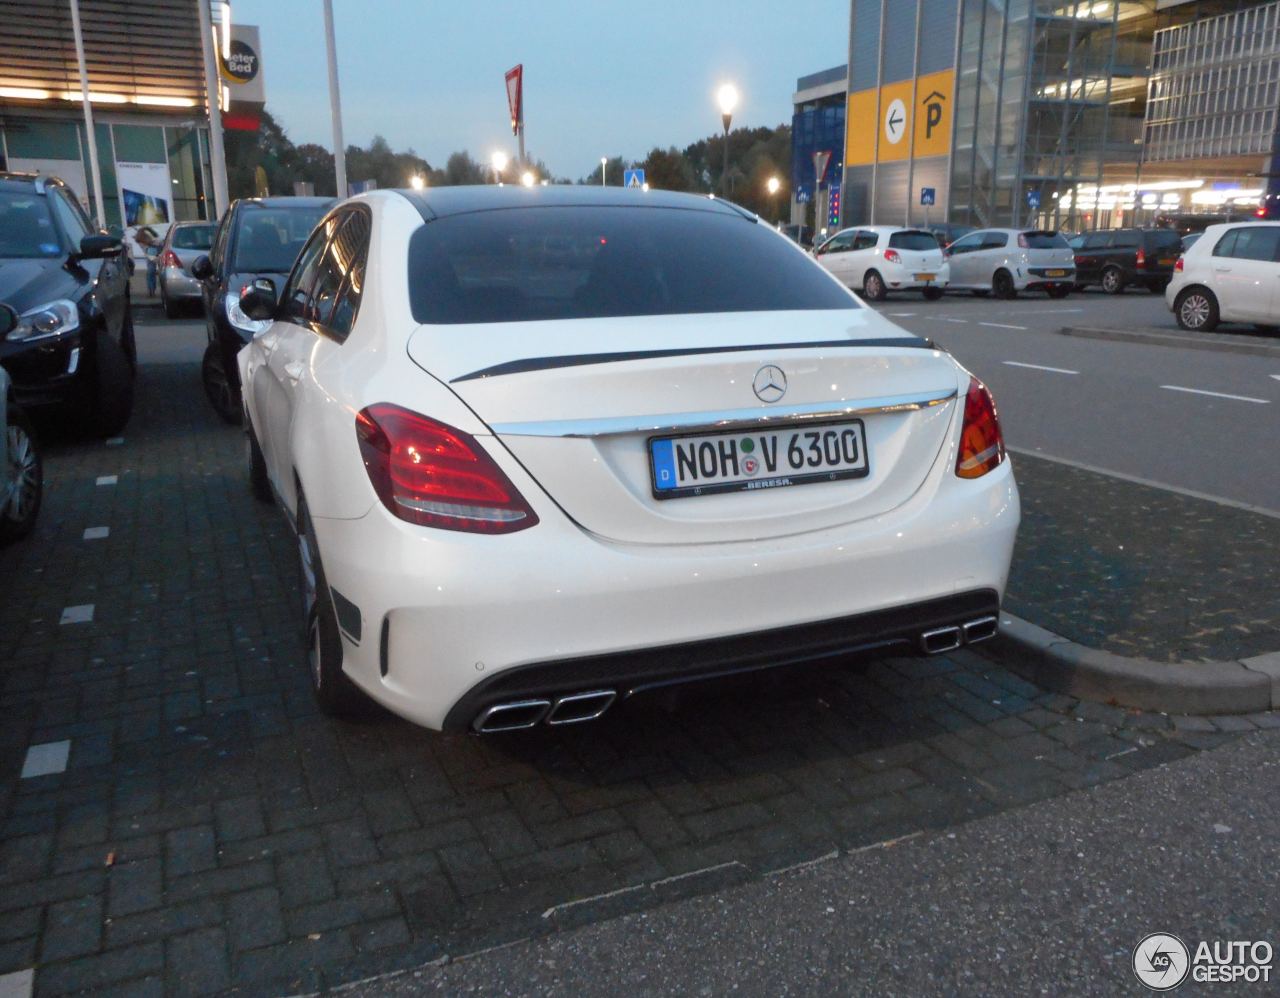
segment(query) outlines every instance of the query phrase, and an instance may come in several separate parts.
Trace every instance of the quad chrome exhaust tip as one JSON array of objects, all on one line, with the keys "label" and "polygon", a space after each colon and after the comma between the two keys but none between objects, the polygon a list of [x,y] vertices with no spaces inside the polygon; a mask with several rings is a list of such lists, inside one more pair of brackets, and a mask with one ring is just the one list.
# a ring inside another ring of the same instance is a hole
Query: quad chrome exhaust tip
[{"label": "quad chrome exhaust tip", "polygon": [[472,726],[476,733],[494,733],[530,729],[544,722],[551,726],[559,726],[595,720],[602,716],[616,700],[616,690],[596,690],[562,696],[555,699],[531,699],[501,703],[489,706],[478,715]]},{"label": "quad chrome exhaust tip", "polygon": [[994,616],[986,616],[958,625],[938,628],[921,633],[919,641],[922,652],[931,655],[941,654],[955,650],[963,645],[972,644],[995,637],[998,631],[998,618]]}]

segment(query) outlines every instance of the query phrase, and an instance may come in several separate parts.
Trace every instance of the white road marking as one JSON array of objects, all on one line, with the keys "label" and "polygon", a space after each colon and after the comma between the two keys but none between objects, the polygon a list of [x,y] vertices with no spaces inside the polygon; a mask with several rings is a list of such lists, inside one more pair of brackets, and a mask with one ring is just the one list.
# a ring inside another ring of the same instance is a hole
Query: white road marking
[{"label": "white road marking", "polygon": [[124,437],[113,437],[105,440],[104,442],[106,446],[121,446],[124,442]]},{"label": "white road marking", "polygon": [[1078,375],[1079,371],[1067,369],[1013,361],[1003,361],[1004,365],[1038,370],[1071,375]]},{"label": "white road marking", "polygon": [[83,540],[93,540],[104,539],[109,536],[109,527],[105,526],[94,527],[86,528],[83,534]]},{"label": "white road marking", "polygon": [[31,778],[65,772],[71,743],[68,739],[55,742],[33,745],[28,748],[21,773],[21,779]]},{"label": "white road marking", "polygon": [[98,476],[95,484],[98,486],[115,486],[118,482],[118,476],[114,475]]},{"label": "white road marking", "polygon": [[1026,331],[1028,327],[1016,325],[988,322],[980,322],[977,324],[988,327]]},{"label": "white road marking", "polygon": [[34,967],[5,974],[0,974],[0,998],[30,998],[34,990]]},{"label": "white road marking", "polygon": [[1269,400],[1258,398],[1217,392],[1173,385],[1160,385],[1164,389],[1212,397],[1248,402],[1258,404],[1269,404]]},{"label": "white road marking", "polygon": [[946,317],[935,317],[942,321],[950,322],[954,323],[967,324],[969,320],[963,319],[954,318]]},{"label": "white road marking", "polygon": [[1280,380],[1280,374],[1274,374],[1269,376],[1272,378],[1278,380]]},{"label": "white road marking", "polygon": [[59,623],[64,624],[92,622],[94,614],[94,604],[84,604],[64,608]]},{"label": "white road marking", "polygon": [[897,313],[886,313],[886,315],[893,317],[911,317],[917,314],[913,312],[903,313],[902,311]]},{"label": "white road marking", "polygon": [[1280,520],[1280,509],[1272,509],[1194,490],[1155,480],[1149,479],[1046,453],[1039,450],[1015,447],[1006,447],[1010,452],[1053,462],[1086,471],[1153,488],[1159,489],[1192,498],[1211,502],[1228,507],[1247,511]]}]

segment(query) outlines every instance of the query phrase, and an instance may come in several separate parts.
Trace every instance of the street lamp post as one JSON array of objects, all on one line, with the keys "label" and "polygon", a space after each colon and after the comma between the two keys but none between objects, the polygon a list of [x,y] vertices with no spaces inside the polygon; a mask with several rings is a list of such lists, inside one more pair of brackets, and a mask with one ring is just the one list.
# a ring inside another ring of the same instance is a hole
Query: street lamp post
[{"label": "street lamp post", "polygon": [[721,182],[722,194],[726,196],[729,192],[728,179],[729,151],[728,147],[729,135],[733,112],[738,102],[738,92],[732,84],[727,83],[718,88],[717,99],[721,111],[724,137],[723,161]]},{"label": "street lamp post", "polygon": [[607,157],[601,157],[601,182],[602,188],[606,186]]},{"label": "street lamp post", "polygon": [[495,183],[502,183],[502,175],[506,168],[508,163],[508,158],[506,154],[500,150],[492,153],[491,162],[495,176]]}]

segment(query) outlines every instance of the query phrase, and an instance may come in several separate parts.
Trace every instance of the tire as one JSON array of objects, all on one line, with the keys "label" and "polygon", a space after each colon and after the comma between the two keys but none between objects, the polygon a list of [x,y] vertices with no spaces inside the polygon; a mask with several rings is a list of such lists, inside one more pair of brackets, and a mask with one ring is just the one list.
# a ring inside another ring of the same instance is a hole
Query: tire
[{"label": "tire", "polygon": [[41,503],[43,482],[41,452],[31,424],[23,412],[10,409],[7,427],[7,465],[0,470],[13,489],[7,501],[0,509],[0,544],[6,544],[28,535],[33,530]]},{"label": "tire", "polygon": [[177,318],[179,314],[179,310],[177,307],[162,290],[161,293],[161,300],[164,313],[167,318],[172,320]]},{"label": "tire", "polygon": [[1104,292],[1111,295],[1121,294],[1125,289],[1126,283],[1123,274],[1119,268],[1112,266],[1104,268],[1101,277],[1101,287]]},{"label": "tire", "polygon": [[128,423],[132,411],[134,396],[134,372],[127,353],[128,339],[125,348],[103,333],[97,338],[92,377],[92,394],[85,416],[85,431],[91,435],[107,438],[118,436]]},{"label": "tire", "polygon": [[206,349],[202,362],[201,371],[202,381],[206,395],[215,411],[228,424],[237,425],[241,423],[243,406],[239,390],[232,385],[224,367],[221,352],[215,343],[211,342]]},{"label": "tire", "polygon": [[922,293],[925,300],[932,301],[940,300],[943,296],[943,289],[934,287],[922,288]]},{"label": "tire", "polygon": [[1071,292],[1071,288],[1065,287],[1046,288],[1049,298],[1059,300],[1066,298]]},{"label": "tire", "polygon": [[342,671],[343,648],[336,615],[323,571],[319,551],[306,509],[305,500],[300,498],[297,518],[300,578],[303,600],[305,660],[309,683],[316,701],[322,712],[333,717],[350,717],[359,714],[367,704],[365,696]]},{"label": "tire", "polygon": [[1005,300],[1012,300],[1016,298],[1018,293],[1011,274],[1006,270],[1002,269],[995,272],[992,279],[992,291],[996,297]]},{"label": "tire", "polygon": [[1180,292],[1174,304],[1174,313],[1179,326],[1186,330],[1196,332],[1209,332],[1215,329],[1219,322],[1219,306],[1212,292],[1202,287],[1194,286]]},{"label": "tire", "polygon": [[127,302],[124,322],[122,323],[121,345],[128,359],[133,376],[136,378],[137,366],[137,350],[133,316],[131,302]]},{"label": "tire", "polygon": [[876,271],[872,270],[865,275],[863,285],[863,296],[870,301],[884,301],[887,296],[886,288],[882,277]]},{"label": "tire", "polygon": [[273,503],[274,498],[263,455],[251,423],[246,417],[244,420],[249,482],[251,491],[255,498],[264,503]]}]

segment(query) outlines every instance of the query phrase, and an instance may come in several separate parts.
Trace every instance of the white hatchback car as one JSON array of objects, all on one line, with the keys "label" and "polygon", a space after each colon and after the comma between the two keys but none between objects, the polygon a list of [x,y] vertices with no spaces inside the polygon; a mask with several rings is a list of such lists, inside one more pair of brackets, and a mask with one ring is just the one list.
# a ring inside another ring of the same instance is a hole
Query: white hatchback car
[{"label": "white hatchback car", "polygon": [[1253,323],[1265,327],[1280,326],[1280,225],[1263,222],[1245,222],[1209,226],[1175,263],[1174,274],[1165,292],[1165,300],[1182,328],[1193,331],[1212,331],[1221,321]]},{"label": "white hatchback car", "polygon": [[968,289],[979,295],[994,294],[997,298],[1012,299],[1025,290],[1044,290],[1052,298],[1065,298],[1073,289],[1076,271],[1074,252],[1065,238],[1058,232],[1029,229],[987,229],[971,233],[958,239],[947,248],[952,289]]},{"label": "white hatchback car", "polygon": [[247,292],[240,305],[253,318],[274,320],[240,352],[251,480],[259,496],[276,494],[296,526],[306,599],[308,671],[322,707],[341,714],[365,695],[431,729],[490,731],[588,721],[637,692],[740,670],[822,661],[851,651],[940,652],[994,635],[1020,514],[1018,494],[989,391],[946,353],[870,311],[783,236],[728,202],[663,192],[489,186],[367,193],[336,206],[307,241],[278,301],[267,281]]},{"label": "white hatchback car", "polygon": [[949,268],[935,234],[927,230],[885,226],[865,226],[841,230],[813,250],[815,259],[846,286],[858,290],[869,300],[883,301],[890,291],[920,291],[926,299],[935,300],[941,297],[949,282]]}]

